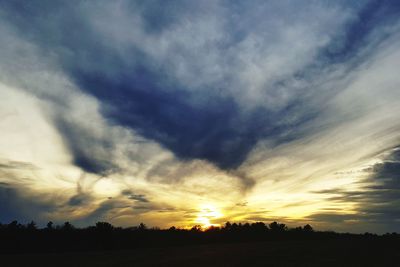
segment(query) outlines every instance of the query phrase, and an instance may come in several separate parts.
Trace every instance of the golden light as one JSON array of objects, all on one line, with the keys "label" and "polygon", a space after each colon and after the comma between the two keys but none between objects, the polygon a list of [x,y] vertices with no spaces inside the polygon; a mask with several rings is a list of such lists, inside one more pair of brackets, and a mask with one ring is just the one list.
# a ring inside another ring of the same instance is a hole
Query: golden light
[{"label": "golden light", "polygon": [[104,196],[113,197],[118,195],[121,191],[119,184],[115,183],[112,179],[108,178],[103,178],[98,180],[94,183],[93,188],[94,193],[95,193],[100,196]]},{"label": "golden light", "polygon": [[195,223],[200,224],[200,226],[204,229],[206,229],[212,226],[220,226],[219,224],[211,223],[212,220],[217,219],[222,217],[223,215],[216,207],[215,205],[209,204],[205,204],[200,207],[200,212],[199,210],[198,216],[195,221]]}]

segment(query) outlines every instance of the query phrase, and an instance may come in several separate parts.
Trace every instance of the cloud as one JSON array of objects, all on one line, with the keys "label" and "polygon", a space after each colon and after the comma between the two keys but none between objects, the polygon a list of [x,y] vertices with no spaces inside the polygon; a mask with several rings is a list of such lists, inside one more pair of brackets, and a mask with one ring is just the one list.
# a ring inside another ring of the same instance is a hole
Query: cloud
[{"label": "cloud", "polygon": [[[349,202],[355,204],[355,212],[346,215],[340,214],[340,210],[336,213],[327,213],[323,214],[317,213],[309,217],[313,220],[334,223],[345,223],[346,220],[351,220],[359,223],[352,227],[353,231],[361,231],[367,228],[367,227],[377,229],[381,232],[390,232],[399,231],[398,223],[400,219],[400,211],[399,207],[400,195],[400,148],[395,148],[386,152],[381,162],[375,164],[370,168],[366,170],[368,177],[361,181],[361,187],[357,190],[351,190],[339,188],[335,189],[319,191],[315,193],[327,195],[331,202]],[[362,229],[357,229],[358,226]]]},{"label": "cloud", "polygon": [[[357,182],[364,179],[363,169],[376,163],[379,153],[399,145],[399,79],[396,71],[399,60],[399,6],[391,1],[326,2],[270,1],[235,2],[227,1],[164,1],[162,7],[155,1],[122,1],[77,3],[49,1],[33,4],[22,1],[0,3],[0,98],[0,130],[0,182],[42,197],[43,201],[58,199],[50,215],[58,219],[69,217],[81,225],[103,217],[122,224],[145,219],[157,226],[157,221],[188,223],[182,221],[182,214],[189,211],[191,218],[196,217],[197,207],[204,203],[214,203],[228,219],[283,218],[287,221],[308,218],[323,221],[354,220],[355,203],[367,203],[364,191],[369,191]],[[386,163],[378,172],[397,171],[397,167]],[[350,185],[352,194],[329,191]],[[398,185],[387,182],[377,193]],[[341,211],[340,215],[329,215],[331,211]],[[397,199],[395,191],[386,195]],[[391,206],[384,211],[389,215]]]},{"label": "cloud", "polygon": [[4,223],[8,223],[12,221],[17,219],[22,223],[27,223],[34,219],[38,223],[44,224],[46,215],[54,209],[55,207],[48,203],[43,202],[40,200],[36,200],[34,196],[26,193],[19,189],[19,190],[7,185],[3,184],[0,187],[0,199],[1,203],[0,222]]},{"label": "cloud", "polygon": [[122,193],[122,195],[126,196],[130,199],[140,202],[145,203],[149,202],[145,195],[141,194],[135,194],[130,190],[124,190],[120,193]]},{"label": "cloud", "polygon": [[[54,54],[53,61],[81,90],[96,97],[102,103],[100,111],[109,121],[132,129],[146,138],[156,141],[182,159],[205,159],[224,169],[237,168],[260,139],[269,139],[279,143],[298,137],[291,133],[293,128],[315,116],[316,110],[309,106],[302,93],[308,85],[298,85],[302,80],[290,82],[303,69],[317,59],[318,54],[352,18],[351,7],[331,4],[327,9],[325,4],[299,4],[295,2],[276,2],[245,5],[226,2],[182,4],[168,2],[162,10],[155,8],[153,3],[143,4],[120,1],[116,3],[86,3],[78,5],[63,4],[61,13],[60,6],[53,3],[30,5],[15,3],[3,6],[6,19],[38,47],[40,55]],[[114,167],[105,161],[92,162],[73,136],[81,136],[82,132],[72,133],[73,128],[58,121],[66,142],[75,155],[75,163],[89,171],[100,172]],[[34,30],[25,31],[27,20],[10,14],[30,17],[29,24],[35,25]],[[311,18],[310,13],[318,18],[318,24]],[[53,21],[51,28],[46,21]],[[328,36],[327,29],[333,34]]]}]

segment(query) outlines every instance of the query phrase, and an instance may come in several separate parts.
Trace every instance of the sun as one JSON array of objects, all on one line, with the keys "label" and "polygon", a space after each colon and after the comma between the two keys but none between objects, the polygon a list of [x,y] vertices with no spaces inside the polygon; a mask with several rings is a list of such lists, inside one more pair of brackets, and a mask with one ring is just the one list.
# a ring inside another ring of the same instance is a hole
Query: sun
[{"label": "sun", "polygon": [[214,223],[210,222],[215,219],[221,218],[223,215],[216,207],[215,205],[209,204],[203,204],[200,208],[198,215],[195,221],[195,223],[199,224],[203,229],[206,229],[212,226],[219,226],[219,224]]}]

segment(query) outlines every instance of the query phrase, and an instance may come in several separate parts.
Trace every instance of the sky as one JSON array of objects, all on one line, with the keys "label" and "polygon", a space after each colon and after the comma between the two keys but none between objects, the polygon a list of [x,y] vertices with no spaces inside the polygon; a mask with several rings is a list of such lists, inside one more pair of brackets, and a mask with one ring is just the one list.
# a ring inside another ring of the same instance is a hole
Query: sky
[{"label": "sky", "polygon": [[0,0],[0,222],[34,220],[43,225],[50,220],[58,223],[69,221],[78,226],[86,226],[102,220],[120,226],[136,225],[142,222],[149,226],[180,227],[219,225],[227,221],[235,222],[278,221],[293,226],[309,223],[319,230],[386,233],[400,230],[400,3],[394,0],[324,1],[271,0],[229,1],[218,0],[112,1],[12,1]]}]

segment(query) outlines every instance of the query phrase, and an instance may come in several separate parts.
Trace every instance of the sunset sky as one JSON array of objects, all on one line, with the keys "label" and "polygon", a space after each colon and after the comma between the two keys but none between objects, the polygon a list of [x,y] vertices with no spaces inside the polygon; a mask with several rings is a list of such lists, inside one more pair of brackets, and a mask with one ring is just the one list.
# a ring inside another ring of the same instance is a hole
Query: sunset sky
[{"label": "sunset sky", "polygon": [[119,226],[136,225],[142,222],[149,226],[180,227],[219,225],[229,220],[233,222],[278,221],[293,226],[309,223],[319,230],[386,233],[400,230],[400,2],[395,0],[359,1],[291,1],[287,0],[265,1],[124,1],[21,1],[0,1],[0,222],[7,223],[15,219],[24,223],[33,220],[43,225],[49,220],[59,223],[67,221],[82,227],[103,220]]}]

